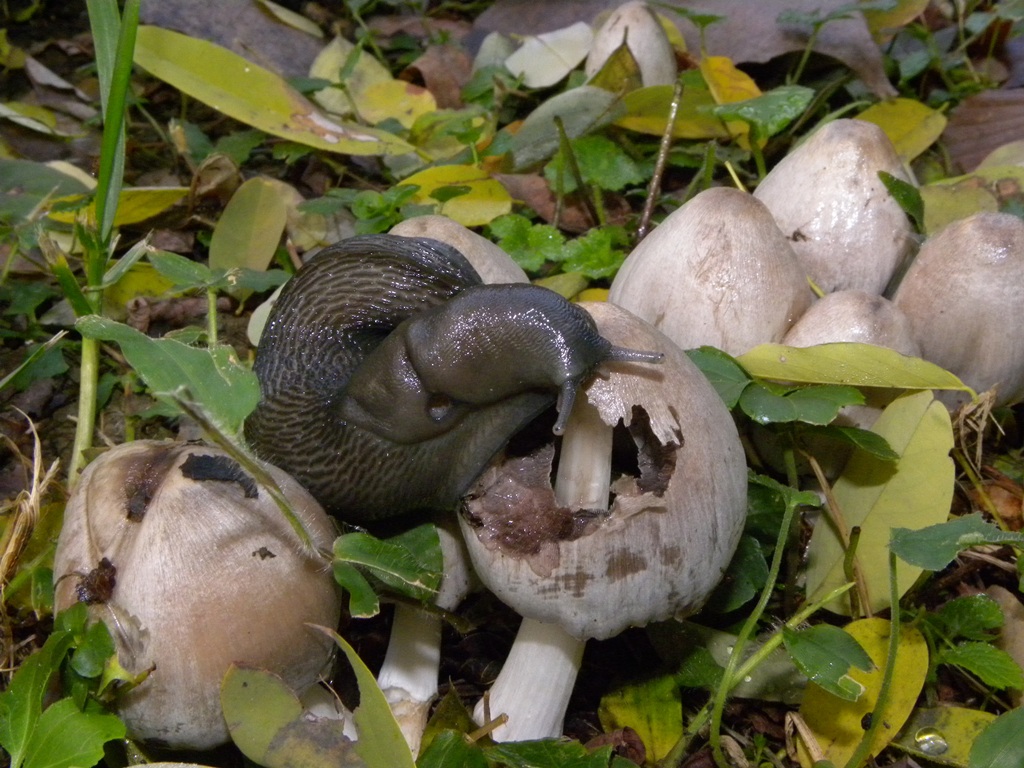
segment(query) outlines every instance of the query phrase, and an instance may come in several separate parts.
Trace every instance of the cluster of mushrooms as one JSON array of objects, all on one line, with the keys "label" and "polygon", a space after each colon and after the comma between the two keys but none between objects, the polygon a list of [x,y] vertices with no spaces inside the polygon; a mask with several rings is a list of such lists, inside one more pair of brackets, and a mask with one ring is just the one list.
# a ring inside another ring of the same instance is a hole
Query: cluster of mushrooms
[{"label": "cluster of mushrooms", "polygon": [[[887,137],[866,121],[836,120],[820,128],[767,176],[753,194],[729,188],[709,188],[675,211],[633,250],[612,284],[608,302],[534,309],[523,272],[498,247],[446,218],[430,216],[403,222],[389,234],[355,242],[348,251],[427,250],[445,262],[453,248],[459,264],[427,269],[414,285],[388,270],[344,280],[359,317],[392,311],[378,297],[424,293],[403,310],[411,316],[387,334],[343,333],[329,326],[330,300],[311,292],[330,284],[328,277],[284,301],[296,318],[269,322],[285,348],[301,336],[308,350],[282,362],[257,364],[265,401],[295,396],[315,429],[311,437],[293,416],[258,412],[247,435],[260,458],[288,464],[284,470],[265,464],[313,541],[302,542],[261,483],[220,450],[201,445],[139,441],[114,448],[89,465],[69,502],[55,565],[58,610],[80,600],[111,628],[121,665],[147,677],[120,701],[120,712],[134,737],[178,748],[207,748],[228,740],[219,705],[219,683],[230,662],[246,662],[278,672],[298,691],[312,689],[331,667],[331,643],[308,625],[338,626],[343,602],[325,556],[338,529],[323,507],[344,520],[346,508],[325,497],[335,475],[374,487],[404,484],[379,467],[409,448],[419,485],[458,470],[457,494],[441,519],[447,575],[436,606],[453,610],[477,580],[524,617],[507,663],[475,714],[480,723],[504,713],[496,739],[519,740],[558,736],[586,641],[699,610],[725,572],[740,537],[746,512],[746,463],[735,423],[719,397],[682,350],[708,344],[738,355],[766,341],[802,346],[845,340],[883,345],[945,366],[978,392],[994,388],[1001,404],[1024,397],[1024,337],[1009,332],[1024,320],[1024,221],[1007,214],[981,214],[959,221],[918,245],[909,220],[879,179],[879,170],[910,181]],[[438,684],[440,621],[437,612],[398,605],[391,644],[379,679],[415,751]],[[561,326],[581,319],[600,351],[551,378],[549,358],[571,359],[584,341]],[[316,445],[328,442],[339,423],[364,430],[334,452],[335,465],[322,464]],[[510,437],[539,419],[547,426],[506,449]],[[516,382],[490,380],[511,354]],[[558,336],[523,340],[520,331],[538,311],[543,320],[528,333]],[[616,15],[606,25],[621,43],[629,26]],[[345,389],[333,392],[325,369],[337,365]],[[356,362],[329,345],[362,344]],[[439,433],[456,436],[443,450],[431,448]],[[673,79],[655,67],[644,79]],[[463,466],[463,449],[480,465]],[[443,313],[461,300],[454,320]],[[455,371],[454,354],[470,361]]]}]

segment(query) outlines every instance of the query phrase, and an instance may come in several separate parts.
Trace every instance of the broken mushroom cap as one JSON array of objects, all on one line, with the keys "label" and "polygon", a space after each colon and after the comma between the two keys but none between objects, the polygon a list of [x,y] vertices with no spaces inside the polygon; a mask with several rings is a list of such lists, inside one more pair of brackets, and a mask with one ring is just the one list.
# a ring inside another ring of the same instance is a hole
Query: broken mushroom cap
[{"label": "broken mushroom cap", "polygon": [[500,463],[487,470],[465,504],[461,524],[475,570],[486,587],[525,617],[558,624],[576,638],[609,638],[630,627],[697,611],[720,580],[737,544],[746,514],[746,464],[734,422],[715,390],[677,345],[649,325],[619,307],[603,303],[585,304],[602,335],[618,347],[664,352],[663,365],[616,363],[603,366],[608,375],[595,377],[585,390],[587,401],[595,407],[609,430],[621,421],[633,443],[640,476],[627,473],[613,482],[614,499],[607,513],[590,515],[586,509],[565,509],[556,504],[550,481],[551,448]]},{"label": "broken mushroom cap", "polygon": [[953,223],[927,239],[896,291],[893,302],[908,318],[924,358],[952,372],[978,393],[996,388],[996,404],[1016,403],[1024,397],[1024,336],[1019,332],[1024,322],[1024,221],[1008,213],[979,213]]},{"label": "broken mushroom cap", "polygon": [[[88,465],[69,499],[55,555],[56,610],[64,610],[79,601],[89,603],[91,617],[105,621],[113,637],[119,662],[132,674],[151,673],[118,700],[118,710],[132,737],[175,748],[207,749],[229,740],[220,705],[220,682],[232,662],[251,664],[275,672],[299,692],[313,685],[329,665],[334,650],[330,639],[306,624],[337,627],[342,601],[327,560],[303,544],[267,491],[221,450],[201,445],[152,441],[138,441],[117,446]],[[329,550],[335,535],[334,525],[310,495],[282,471],[266,465],[317,549]]]},{"label": "broken mushroom cap", "polygon": [[[471,558],[484,585],[524,616],[511,650],[489,694],[477,706],[474,717],[482,724],[490,713],[507,715],[507,722],[492,731],[495,739],[505,741],[558,737],[587,638],[607,638],[631,626],[691,613],[701,606],[723,574],[735,549],[746,513],[746,468],[735,425],[718,395],[680,349],[656,329],[622,309],[609,304],[587,304],[601,334],[620,347],[663,352],[662,365],[612,363],[586,387],[586,397],[577,397],[563,434],[555,487],[551,483],[552,444],[498,462],[483,476],[465,504],[461,521]],[[612,483],[615,425],[624,425],[624,441],[633,445],[625,472]]]},{"label": "broken mushroom cap", "polygon": [[914,247],[913,230],[908,217],[880,180],[878,173],[882,170],[908,183],[909,179],[892,143],[878,126],[861,120],[842,119],[827,123],[779,162],[754,190],[754,196],[765,204],[789,241],[812,281],[826,293],[844,289],[859,289],[881,295],[895,272]]},{"label": "broken mushroom cap", "polygon": [[746,192],[730,188],[711,188],[700,193],[670,215],[632,250],[612,283],[608,301],[626,308],[657,327],[684,350],[709,344],[737,356],[762,343],[778,342],[814,299],[796,255],[764,205]]},{"label": "broken mushroom cap", "polygon": [[624,43],[638,65],[643,86],[670,85],[675,81],[678,71],[674,50],[663,27],[647,4],[639,0],[632,0],[617,7],[597,30],[585,63],[585,73],[589,79],[596,74]]}]

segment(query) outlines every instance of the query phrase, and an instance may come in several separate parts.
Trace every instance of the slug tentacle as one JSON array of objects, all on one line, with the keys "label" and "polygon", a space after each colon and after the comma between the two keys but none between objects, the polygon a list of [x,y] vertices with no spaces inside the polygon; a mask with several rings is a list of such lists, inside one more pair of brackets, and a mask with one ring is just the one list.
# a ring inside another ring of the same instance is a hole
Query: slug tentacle
[{"label": "slug tentacle", "polygon": [[259,455],[292,474],[332,513],[350,522],[364,522],[421,509],[451,507],[516,431],[557,402],[560,412],[554,431],[560,434],[578,387],[604,361],[656,362],[659,355],[616,349],[600,335],[587,312],[549,290],[528,284],[484,285],[463,256],[449,246],[427,239],[381,235],[351,238],[322,251],[286,286],[273,310],[257,352],[255,368],[261,384],[262,400],[246,424],[246,436]]}]

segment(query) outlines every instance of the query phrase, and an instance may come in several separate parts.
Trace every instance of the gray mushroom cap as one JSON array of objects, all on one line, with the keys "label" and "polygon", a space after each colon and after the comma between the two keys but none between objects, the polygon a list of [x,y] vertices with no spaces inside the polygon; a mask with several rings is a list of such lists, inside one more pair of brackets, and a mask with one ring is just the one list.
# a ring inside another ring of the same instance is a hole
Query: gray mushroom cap
[{"label": "gray mushroom cap", "polygon": [[[679,347],[654,328],[621,308],[605,303],[583,305],[593,315],[601,333],[617,346],[664,352],[662,365],[611,364],[585,388],[586,398],[609,428],[622,420],[637,444],[640,477],[625,474],[611,486],[616,495],[608,513],[589,517],[586,511],[558,509],[550,484],[550,454],[508,460],[485,473],[470,496],[460,520],[474,566],[484,585],[526,618],[555,623],[579,639],[611,637],[624,629],[698,610],[724,574],[738,541],[746,515],[746,465],[735,425],[715,390]],[[519,513],[532,506],[537,514]]]},{"label": "gray mushroom cap", "polygon": [[1014,215],[1003,213],[979,213],[953,223],[926,240],[895,294],[894,303],[908,318],[924,358],[949,370],[979,393],[997,387],[997,404],[1014,403],[1024,398],[1024,273],[1024,221]]},{"label": "gray mushroom cap", "polygon": [[904,181],[910,181],[891,142],[878,126],[861,120],[839,119],[823,126],[775,166],[754,191],[754,196],[765,204],[794,249],[808,275],[825,293],[854,288],[881,295],[895,272],[914,247],[913,232],[907,216],[879,179],[878,172],[883,170]]},{"label": "gray mushroom cap", "polygon": [[783,343],[790,346],[805,347],[834,342],[855,342],[887,347],[908,356],[920,356],[919,348],[913,336],[909,319],[890,301],[881,296],[858,290],[844,290],[826,295],[814,303],[792,327],[783,339]]},{"label": "gray mushroom cap", "polygon": [[[306,624],[337,626],[342,600],[326,559],[305,548],[267,492],[220,450],[202,445],[139,440],[121,445],[98,457],[85,469],[68,503],[55,555],[56,610],[66,609],[77,601],[89,602],[91,617],[104,620],[112,632],[119,662],[133,675],[152,669],[147,679],[119,699],[118,710],[133,738],[158,741],[173,748],[206,749],[229,740],[220,705],[220,681],[232,662],[246,662],[275,672],[298,691],[313,686],[334,655],[331,641]],[[267,467],[319,549],[329,550],[335,535],[333,524],[313,498],[282,471]]]},{"label": "gray mushroom cap", "polygon": [[797,258],[766,207],[753,196],[732,188],[711,188],[699,194],[669,216],[632,250],[612,283],[608,301],[626,308],[657,327],[684,350],[710,344],[736,356],[762,343],[779,342],[791,325],[810,306],[813,296]]}]

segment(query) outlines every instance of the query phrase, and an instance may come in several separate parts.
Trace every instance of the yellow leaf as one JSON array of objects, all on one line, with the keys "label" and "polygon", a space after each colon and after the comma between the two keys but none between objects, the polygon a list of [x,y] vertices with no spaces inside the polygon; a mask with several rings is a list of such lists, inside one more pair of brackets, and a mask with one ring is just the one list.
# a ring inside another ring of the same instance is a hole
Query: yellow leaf
[{"label": "yellow leaf", "polygon": [[945,128],[947,120],[943,114],[913,99],[897,98],[873,105],[859,114],[856,118],[878,125],[886,134],[895,147],[902,161],[909,162],[922,153],[937,140]]},{"label": "yellow leaf", "polygon": [[[715,103],[720,105],[742,101],[760,96],[762,92],[751,78],[736,67],[729,58],[718,56],[706,56],[700,60],[700,69]],[[742,121],[731,121],[726,124],[730,134],[735,138],[742,147],[749,148],[750,125]]]},{"label": "yellow leaf", "polygon": [[[114,221],[115,227],[139,223],[160,214],[184,198],[189,192],[188,187],[138,187],[123,189],[120,193],[117,212]],[[86,208],[75,211],[70,210],[50,212],[49,216],[51,220],[63,223],[73,223],[78,216],[84,215],[88,222],[95,222],[95,204],[91,203]]]},{"label": "yellow leaf", "polygon": [[263,271],[270,264],[284,230],[287,214],[286,202],[277,181],[258,177],[247,180],[235,191],[214,228],[209,246],[209,266],[213,269],[229,269],[241,266]]},{"label": "yellow leaf", "polygon": [[[865,716],[882,717],[882,726],[877,730],[870,752],[871,756],[878,754],[896,735],[912,711],[924,683],[928,667],[928,650],[926,642],[918,630],[908,625],[901,625],[892,685],[886,707],[880,712],[875,712],[888,653],[890,622],[884,619],[872,618],[853,622],[845,627],[846,631],[860,643],[876,666],[870,673],[853,667],[848,675],[866,688],[856,702],[844,701],[812,683],[808,684],[799,712],[817,740],[826,758],[839,767],[845,765],[856,749],[865,733]],[[812,761],[802,740],[797,743],[800,761],[803,768],[810,768]]]},{"label": "yellow leaf", "polygon": [[326,151],[356,155],[378,155],[403,154],[413,151],[409,145],[393,134],[371,128],[331,120],[277,75],[217,45],[168,30],[150,26],[141,26],[138,30],[134,59],[137,64],[181,91],[236,119],[273,135]]},{"label": "yellow leaf", "polygon": [[[417,185],[420,189],[411,201],[415,203],[437,205],[437,213],[444,215],[465,226],[479,226],[511,211],[511,197],[505,187],[476,166],[446,165],[425,169],[405,179],[401,185]],[[450,191],[464,191],[453,197],[447,196]]]},{"label": "yellow leaf", "polygon": [[[313,97],[316,102],[335,115],[346,116],[353,113],[362,96],[371,85],[392,80],[392,76],[387,68],[366,51],[362,50],[355,54],[355,45],[341,36],[335,38],[320,51],[310,68],[310,77],[327,80],[342,87],[325,88],[314,93]],[[355,60],[343,84],[340,77],[342,71],[346,66],[350,56],[355,56]]]},{"label": "yellow leaf", "polygon": [[173,280],[162,275],[148,262],[140,261],[135,264],[115,283],[103,290],[104,311],[117,320],[126,316],[125,307],[130,300],[141,297],[160,299],[169,298],[174,284]]},{"label": "yellow leaf", "polygon": [[1024,167],[1015,165],[980,167],[972,174],[939,181],[921,188],[921,194],[925,204],[925,234],[933,234],[952,222],[979,212],[996,212],[1024,196]]},{"label": "yellow leaf", "polygon": [[976,738],[997,716],[987,712],[954,706],[940,706],[933,708],[920,708],[915,711],[892,745],[917,757],[943,765],[956,766],[968,766],[971,748]]},{"label": "yellow leaf", "polygon": [[971,391],[956,376],[933,364],[918,358],[908,357],[884,347],[848,342],[817,345],[805,348],[788,347],[780,344],[763,344],[736,358],[751,375],[784,382],[830,384],[905,389],[945,389]]},{"label": "yellow leaf", "polygon": [[[644,87],[627,93],[622,102],[627,114],[616,120],[614,125],[643,134],[659,136],[664,134],[674,90],[672,85]],[[705,111],[716,104],[707,88],[687,86],[684,89],[673,131],[674,138],[691,139],[726,138],[729,134],[724,122]]]},{"label": "yellow leaf", "polygon": [[884,9],[865,7],[862,12],[869,29],[875,40],[881,42],[890,39],[894,33],[918,16],[926,9],[929,4],[930,0],[897,0],[892,7]]},{"label": "yellow leaf", "polygon": [[367,122],[375,124],[387,119],[395,119],[405,128],[410,128],[419,116],[435,112],[437,108],[436,100],[431,92],[419,86],[400,80],[390,80],[375,83],[367,87],[358,103],[360,114]]},{"label": "yellow leaf", "polygon": [[[882,412],[870,431],[882,436],[900,457],[894,465],[865,452],[855,452],[831,490],[847,532],[856,526],[861,529],[855,558],[865,582],[871,611],[876,612],[890,607],[888,549],[891,527],[901,527],[915,530],[945,522],[948,518],[954,487],[954,466],[949,454],[953,447],[953,434],[948,410],[928,390],[898,397]],[[817,600],[848,581],[844,568],[845,548],[831,521],[822,520],[814,529],[807,550],[808,562],[806,588],[809,601]],[[922,569],[898,559],[896,570],[900,595],[912,586]],[[849,597],[841,597],[828,604],[827,609],[840,614],[851,615]]]}]

